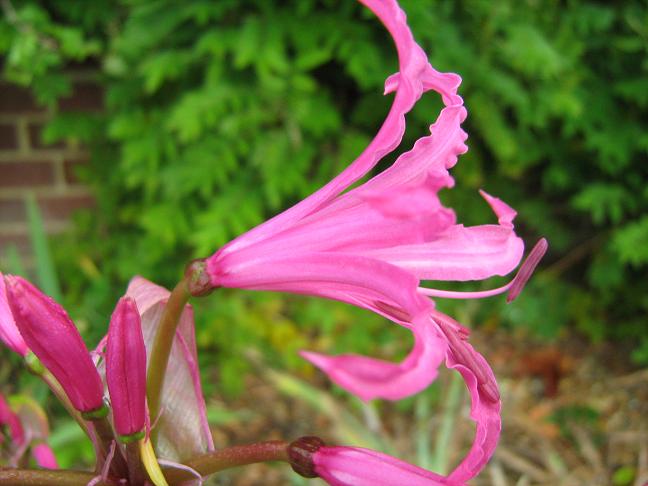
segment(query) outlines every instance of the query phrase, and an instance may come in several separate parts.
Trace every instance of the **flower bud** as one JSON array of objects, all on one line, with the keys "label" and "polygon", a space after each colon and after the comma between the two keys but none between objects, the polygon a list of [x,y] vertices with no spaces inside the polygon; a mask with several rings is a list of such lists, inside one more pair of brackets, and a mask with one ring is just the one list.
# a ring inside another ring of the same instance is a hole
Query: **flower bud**
[{"label": "flower bud", "polygon": [[5,276],[6,287],[8,302],[18,329],[27,345],[59,382],[73,406],[81,412],[92,412],[103,408],[103,387],[100,376],[78,331],[64,309],[57,303],[23,278],[16,276]]},{"label": "flower bud", "polygon": [[112,404],[114,428],[120,436],[131,436],[144,430],[145,418],[146,370],[146,351],[142,331],[140,314],[134,300],[129,297],[124,297],[119,300],[111,318],[106,347],[106,380]]}]

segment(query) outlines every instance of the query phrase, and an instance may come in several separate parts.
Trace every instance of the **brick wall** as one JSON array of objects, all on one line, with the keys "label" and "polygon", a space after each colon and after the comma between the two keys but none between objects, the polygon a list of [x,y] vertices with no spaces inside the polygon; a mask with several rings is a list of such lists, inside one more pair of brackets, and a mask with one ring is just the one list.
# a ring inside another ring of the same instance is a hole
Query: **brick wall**
[{"label": "brick wall", "polygon": [[[5,258],[8,246],[12,244],[16,246],[26,264],[30,265],[31,255],[26,217],[26,198],[32,193],[38,202],[48,234],[55,234],[65,230],[69,226],[71,216],[78,208],[91,207],[93,202],[90,193],[79,181],[76,175],[78,167],[88,162],[88,154],[80,147],[64,143],[49,145],[44,144],[40,133],[52,114],[36,104],[28,90],[0,81],[0,262]],[[75,76],[73,95],[59,102],[59,110],[88,111],[100,110],[102,106],[102,94],[97,84],[92,81],[92,75],[82,73]]]}]

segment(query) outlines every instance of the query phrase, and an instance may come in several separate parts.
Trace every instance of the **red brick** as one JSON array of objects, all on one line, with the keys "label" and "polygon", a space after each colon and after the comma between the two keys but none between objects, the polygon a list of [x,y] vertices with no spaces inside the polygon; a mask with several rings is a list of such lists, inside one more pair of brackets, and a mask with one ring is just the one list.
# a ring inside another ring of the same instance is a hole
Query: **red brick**
[{"label": "red brick", "polygon": [[39,149],[50,148],[65,148],[65,143],[61,141],[55,143],[49,144],[44,143],[42,139],[41,134],[44,124],[36,123],[28,125],[28,129],[30,145],[33,148]]},{"label": "red brick", "polygon": [[0,149],[5,150],[10,150],[18,148],[16,128],[14,125],[6,124],[0,124]]},{"label": "red brick", "polygon": [[15,114],[41,112],[45,111],[44,108],[38,106],[35,101],[29,89],[18,86],[14,84],[2,82],[4,83],[0,83],[0,113],[6,114],[8,113]]},{"label": "red brick", "polygon": [[0,188],[15,188],[40,187],[54,184],[54,169],[52,164],[47,162],[2,162],[0,165]]},{"label": "red brick", "polygon": [[90,208],[94,206],[94,200],[92,196],[88,195],[80,195],[68,196],[64,195],[62,196],[55,196],[39,198],[38,201],[44,220],[48,221],[59,220],[67,220],[76,211],[80,209]]},{"label": "red brick", "polygon": [[64,160],[64,174],[66,183],[71,184],[78,184],[80,181],[78,176],[81,171],[88,166],[88,158],[72,158]]},{"label": "red brick", "polygon": [[91,82],[78,82],[74,84],[72,95],[59,100],[59,108],[64,111],[97,111],[103,109],[103,91],[98,83]]},{"label": "red brick", "polygon": [[6,200],[0,200],[0,223],[11,223],[22,222],[26,220],[26,209],[24,201],[21,199],[8,199]]}]

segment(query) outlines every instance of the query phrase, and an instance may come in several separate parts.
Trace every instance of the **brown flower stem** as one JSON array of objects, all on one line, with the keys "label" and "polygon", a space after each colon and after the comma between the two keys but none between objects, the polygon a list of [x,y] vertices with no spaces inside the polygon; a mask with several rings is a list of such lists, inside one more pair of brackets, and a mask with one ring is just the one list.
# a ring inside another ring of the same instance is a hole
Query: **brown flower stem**
[{"label": "brown flower stem", "polygon": [[[229,447],[197,456],[184,463],[202,476],[206,476],[226,469],[261,462],[276,461],[291,462],[288,453],[289,443],[279,440],[272,440],[253,444]],[[95,473],[75,471],[55,470],[0,469],[0,486],[83,486],[96,477]],[[163,471],[169,484],[178,485],[187,480],[196,479],[189,473],[182,470],[165,467]],[[136,450],[136,443],[127,444],[127,457],[131,457],[134,452],[129,452],[133,445]],[[105,481],[97,483],[97,486],[115,486],[110,482]],[[116,452],[115,457],[120,454]]]},{"label": "brown flower stem", "polygon": [[127,465],[116,441],[114,433],[107,417],[101,417],[90,420],[93,426],[95,434],[97,452],[97,456],[95,470],[97,474],[102,470],[113,442],[115,442],[116,449],[111,461],[110,470],[120,477],[125,477],[127,473]]},{"label": "brown flower stem", "polygon": [[152,421],[156,419],[160,409],[161,395],[165,374],[175,334],[181,315],[190,296],[185,278],[176,285],[172,292],[165,307],[150,355],[147,373],[147,399],[150,417]]},{"label": "brown flower stem", "polygon": [[148,477],[145,471],[141,460],[141,456],[138,441],[133,441],[125,444],[126,458],[128,466],[128,471],[130,484],[135,485],[144,484]]},{"label": "brown flower stem", "polygon": [[[225,469],[261,462],[274,461],[289,462],[288,451],[289,443],[279,440],[274,440],[246,445],[234,446],[203,454],[192,458],[183,464],[198,472],[203,477]],[[164,474],[170,484],[178,484],[183,481],[195,478],[189,473],[180,469],[164,468]]]},{"label": "brown flower stem", "polygon": [[[0,469],[0,486],[84,486],[95,477],[95,473],[77,471],[55,470],[36,470],[14,469]],[[97,486],[112,486],[109,482],[102,481],[95,484]]]}]

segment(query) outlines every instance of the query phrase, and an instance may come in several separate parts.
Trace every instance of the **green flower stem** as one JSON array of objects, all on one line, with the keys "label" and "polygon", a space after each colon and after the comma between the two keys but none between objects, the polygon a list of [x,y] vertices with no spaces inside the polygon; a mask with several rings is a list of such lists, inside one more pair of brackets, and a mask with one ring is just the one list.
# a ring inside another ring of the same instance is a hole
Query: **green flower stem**
[{"label": "green flower stem", "polygon": [[452,373],[450,383],[449,390],[443,408],[443,415],[442,421],[437,433],[435,444],[435,454],[432,461],[431,469],[438,471],[444,474],[448,472],[448,452],[450,449],[450,444],[455,421],[461,402],[463,385],[463,381],[458,373]]},{"label": "green flower stem", "polygon": [[[55,470],[36,470],[14,469],[0,469],[0,486],[84,486],[95,477],[95,473],[77,471]],[[112,484],[103,481],[96,483],[96,486],[109,486]]]},{"label": "green flower stem", "polygon": [[[229,447],[197,456],[183,463],[196,471],[203,477],[225,469],[261,462],[274,461],[280,461],[289,462],[288,451],[289,443],[279,440],[272,440],[253,444]],[[183,481],[195,478],[187,472],[178,469],[164,468],[164,474],[170,484],[178,484]]]},{"label": "green flower stem", "polygon": [[29,371],[40,378],[50,389],[61,403],[70,415],[79,425],[87,436],[90,437],[87,425],[80,412],[74,408],[62,387],[53,375],[47,370],[43,366],[35,355],[30,352],[25,358],[25,363]]},{"label": "green flower stem", "polygon": [[166,370],[177,326],[181,315],[190,296],[185,278],[176,285],[172,292],[165,307],[150,355],[147,373],[147,397],[149,412],[152,422],[156,419],[160,409],[160,398]]}]

